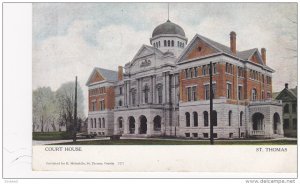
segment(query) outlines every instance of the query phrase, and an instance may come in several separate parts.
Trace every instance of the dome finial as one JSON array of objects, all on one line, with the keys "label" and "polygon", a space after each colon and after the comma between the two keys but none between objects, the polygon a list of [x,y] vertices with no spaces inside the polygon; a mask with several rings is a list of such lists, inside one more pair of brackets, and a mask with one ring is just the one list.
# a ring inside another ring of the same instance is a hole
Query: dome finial
[{"label": "dome finial", "polygon": [[170,22],[169,17],[169,2],[168,4],[168,18],[167,22]]}]

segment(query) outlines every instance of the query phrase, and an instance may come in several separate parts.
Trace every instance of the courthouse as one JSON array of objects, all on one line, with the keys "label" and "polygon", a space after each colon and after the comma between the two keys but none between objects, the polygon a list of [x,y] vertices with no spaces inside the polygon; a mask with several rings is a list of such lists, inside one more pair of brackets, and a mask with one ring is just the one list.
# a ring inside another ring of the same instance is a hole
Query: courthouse
[{"label": "courthouse", "polygon": [[[241,51],[237,48],[238,38],[235,32],[227,33],[230,44],[225,45],[197,33],[189,42],[183,28],[169,20],[159,25],[153,30],[149,45],[143,44],[129,63],[120,66],[114,71],[101,68],[101,62],[93,69],[87,82],[88,90],[88,120],[87,127],[88,133],[93,133],[99,136],[121,135],[123,137],[160,137],[169,136],[186,138],[205,139],[210,137],[209,127],[212,122],[214,126],[214,137],[227,139],[236,138],[274,138],[283,136],[282,113],[282,104],[280,100],[272,100],[272,75],[275,71],[267,66],[267,55],[265,47],[260,49],[255,48]],[[212,61],[213,88],[214,98],[213,119],[210,123],[209,88],[209,65]]]}]

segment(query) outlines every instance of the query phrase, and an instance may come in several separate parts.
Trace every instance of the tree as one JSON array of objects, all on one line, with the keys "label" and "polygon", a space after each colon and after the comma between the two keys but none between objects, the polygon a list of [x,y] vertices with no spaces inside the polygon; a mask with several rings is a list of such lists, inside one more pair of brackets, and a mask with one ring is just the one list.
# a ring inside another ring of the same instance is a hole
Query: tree
[{"label": "tree", "polygon": [[[74,113],[75,93],[75,86],[74,82],[69,82],[62,84],[60,88],[56,91],[56,96],[58,108],[59,116],[58,120],[60,123],[60,125],[66,125],[67,131],[72,132],[73,129],[72,122],[74,118]],[[83,93],[81,88],[79,84],[78,83],[77,90],[77,113],[78,119],[82,119],[84,118],[83,101]]]},{"label": "tree", "polygon": [[48,127],[55,122],[57,117],[56,114],[56,104],[54,92],[52,91],[50,87],[41,87],[33,91],[33,131],[35,131],[39,126],[42,133],[43,132],[45,131],[45,127]]}]

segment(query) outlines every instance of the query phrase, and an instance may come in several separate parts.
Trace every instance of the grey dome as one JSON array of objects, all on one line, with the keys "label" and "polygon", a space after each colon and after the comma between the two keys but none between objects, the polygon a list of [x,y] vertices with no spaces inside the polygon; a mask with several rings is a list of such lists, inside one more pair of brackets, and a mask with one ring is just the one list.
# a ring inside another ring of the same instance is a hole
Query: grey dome
[{"label": "grey dome", "polygon": [[166,22],[162,24],[161,24],[155,28],[152,34],[152,37],[154,37],[161,34],[178,34],[184,37],[185,37],[185,33],[183,29],[178,25],[174,23],[173,24],[170,20],[166,20],[168,21]]}]

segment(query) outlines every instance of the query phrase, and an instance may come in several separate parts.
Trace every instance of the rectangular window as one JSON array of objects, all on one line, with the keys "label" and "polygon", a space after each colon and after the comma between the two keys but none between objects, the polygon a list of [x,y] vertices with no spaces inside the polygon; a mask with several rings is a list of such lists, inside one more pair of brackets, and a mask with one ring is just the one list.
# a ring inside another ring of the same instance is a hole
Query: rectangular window
[{"label": "rectangular window", "polygon": [[261,99],[262,99],[266,98],[264,96],[264,91],[262,91],[261,94]]},{"label": "rectangular window", "polygon": [[269,92],[267,92],[267,97],[268,99],[271,98],[271,93]]},{"label": "rectangular window", "polygon": [[295,113],[297,112],[297,104],[292,104],[292,112]]},{"label": "rectangular window", "polygon": [[289,119],[284,119],[283,128],[285,129],[289,129]]},{"label": "rectangular window", "polygon": [[198,133],[193,133],[193,137],[196,138],[198,137]]},{"label": "rectangular window", "polygon": [[193,86],[192,89],[192,100],[194,101],[198,100],[197,99],[196,86]]},{"label": "rectangular window", "polygon": [[96,109],[96,102],[92,102],[92,111],[95,111]]},{"label": "rectangular window", "polygon": [[215,138],[219,138],[218,137],[217,133],[213,133],[213,137]]},{"label": "rectangular window", "polygon": [[213,63],[213,74],[216,74],[217,72],[217,70],[216,63]]},{"label": "rectangular window", "polygon": [[193,69],[189,69],[189,72],[192,79],[194,76],[194,70]]},{"label": "rectangular window", "polygon": [[197,77],[198,75],[198,70],[196,66],[194,69],[194,76]]},{"label": "rectangular window", "polygon": [[210,98],[210,92],[209,85],[205,85],[205,100],[209,100]]},{"label": "rectangular window", "polygon": [[230,99],[231,99],[231,84],[229,83],[227,83],[227,98]]},{"label": "rectangular window", "polygon": [[233,133],[229,133],[229,138],[233,138]]},{"label": "rectangular window", "polygon": [[293,120],[293,129],[296,130],[297,130],[297,119],[295,117]]},{"label": "rectangular window", "polygon": [[208,138],[208,133],[203,133],[203,137],[206,138]]},{"label": "rectangular window", "polygon": [[242,86],[238,86],[238,99],[240,100],[244,99],[242,97]]},{"label": "rectangular window", "polygon": [[191,101],[191,87],[188,87],[187,90],[187,95],[188,101]]},{"label": "rectangular window", "polygon": [[122,95],[122,87],[119,87],[119,94]]},{"label": "rectangular window", "polygon": [[205,64],[202,68],[202,75],[206,75],[206,67]]},{"label": "rectangular window", "polygon": [[187,79],[189,77],[188,74],[188,69],[185,69],[185,78]]},{"label": "rectangular window", "polygon": [[100,103],[100,109],[102,112],[105,108],[105,105],[104,100],[101,100]]},{"label": "rectangular window", "polygon": [[187,137],[190,137],[190,133],[185,133],[186,138]]}]

